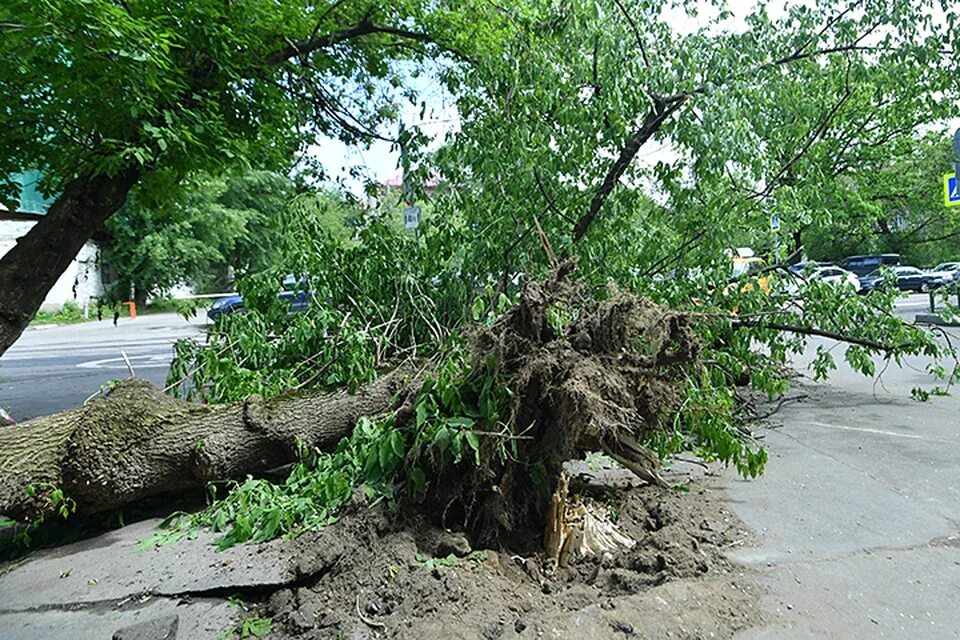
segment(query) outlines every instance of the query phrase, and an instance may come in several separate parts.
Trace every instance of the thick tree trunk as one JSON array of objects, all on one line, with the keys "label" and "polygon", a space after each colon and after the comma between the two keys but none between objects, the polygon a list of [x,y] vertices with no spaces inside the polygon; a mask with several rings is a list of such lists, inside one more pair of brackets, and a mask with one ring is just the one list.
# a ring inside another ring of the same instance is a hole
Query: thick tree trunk
[{"label": "thick tree trunk", "polygon": [[123,382],[107,396],[79,408],[0,429],[0,514],[23,522],[53,512],[56,507],[48,498],[55,487],[76,502],[79,512],[90,513],[113,509],[152,495],[191,488],[281,466],[297,459],[302,447],[332,448],[351,431],[359,418],[387,411],[415,373],[412,368],[399,368],[353,395],[344,392],[304,393],[268,399],[252,396],[242,403],[226,405],[198,405],[167,397],[144,380],[133,379]]},{"label": "thick tree trunk", "polygon": [[114,176],[99,175],[94,177],[81,176],[69,183],[44,217],[24,236],[18,239],[16,246],[0,260],[0,356],[4,353],[19,337],[42,304],[47,294],[76,256],[82,247],[95,233],[99,227],[125,203],[128,193],[139,178],[140,172],[138,168],[129,168]]}]

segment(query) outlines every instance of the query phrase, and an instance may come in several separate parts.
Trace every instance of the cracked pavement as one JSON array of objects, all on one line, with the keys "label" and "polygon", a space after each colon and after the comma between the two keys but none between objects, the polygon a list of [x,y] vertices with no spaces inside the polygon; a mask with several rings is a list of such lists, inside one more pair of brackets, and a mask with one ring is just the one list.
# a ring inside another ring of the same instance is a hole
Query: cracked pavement
[{"label": "cracked pavement", "polygon": [[[228,603],[228,596],[271,591],[298,580],[298,570],[282,541],[253,546],[237,546],[218,553],[209,542],[215,536],[201,532],[196,542],[137,550],[140,542],[155,533],[159,520],[150,519],[77,543],[39,552],[6,568],[0,576],[0,640],[79,640],[107,638],[218,638],[235,625],[240,611]],[[163,635],[163,631],[172,627],[175,635]]]}]

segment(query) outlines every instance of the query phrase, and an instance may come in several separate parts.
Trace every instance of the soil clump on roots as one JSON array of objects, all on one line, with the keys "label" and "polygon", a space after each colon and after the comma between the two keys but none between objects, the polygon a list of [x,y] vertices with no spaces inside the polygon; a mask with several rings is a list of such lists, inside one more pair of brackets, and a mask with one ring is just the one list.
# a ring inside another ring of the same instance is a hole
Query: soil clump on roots
[{"label": "soil clump on roots", "polygon": [[[482,439],[481,466],[441,470],[426,503],[427,511],[443,515],[440,526],[466,531],[477,544],[496,544],[525,553],[541,547],[544,536],[550,537],[551,499],[565,481],[562,468],[565,461],[580,459],[588,452],[604,452],[645,482],[667,488],[659,474],[660,460],[643,443],[674,416],[682,400],[681,388],[690,369],[697,366],[700,348],[687,316],[646,300],[612,290],[599,302],[565,278],[573,263],[563,265],[549,281],[528,283],[518,304],[489,326],[473,335],[474,375],[501,381],[509,388],[513,403],[498,427],[506,428],[499,437]],[[513,455],[496,454],[504,438],[514,440]]]}]

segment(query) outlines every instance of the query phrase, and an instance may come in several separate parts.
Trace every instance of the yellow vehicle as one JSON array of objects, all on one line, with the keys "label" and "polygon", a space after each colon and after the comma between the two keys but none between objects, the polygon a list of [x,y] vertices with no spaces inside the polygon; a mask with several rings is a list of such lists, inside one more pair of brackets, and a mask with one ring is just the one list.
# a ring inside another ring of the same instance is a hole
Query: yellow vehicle
[{"label": "yellow vehicle", "polygon": [[751,278],[750,280],[740,287],[742,291],[749,291],[753,290],[753,282],[754,278],[749,277],[753,274],[763,274],[755,278],[760,290],[767,294],[770,290],[770,274],[764,272],[767,266],[766,262],[761,258],[751,255],[740,255],[732,257],[732,278],[741,279]]}]

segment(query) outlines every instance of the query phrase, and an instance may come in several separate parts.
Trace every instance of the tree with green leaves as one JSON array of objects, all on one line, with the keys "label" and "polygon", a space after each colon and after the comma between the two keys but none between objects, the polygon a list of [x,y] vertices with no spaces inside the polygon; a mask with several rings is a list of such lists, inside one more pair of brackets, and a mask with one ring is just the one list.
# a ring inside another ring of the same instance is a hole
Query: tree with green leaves
[{"label": "tree with green leaves", "polygon": [[905,264],[927,266],[960,259],[957,239],[960,235],[960,210],[943,206],[942,175],[948,172],[952,162],[949,136],[932,134],[920,139],[911,139],[899,145],[890,145],[885,148],[885,153],[874,162],[861,165],[836,184],[836,191],[820,202],[818,214],[804,230],[804,245],[812,259],[835,261],[854,253],[900,253]]},{"label": "tree with green leaves", "polygon": [[270,266],[278,243],[275,236],[276,222],[293,197],[293,182],[277,173],[253,171],[234,176],[202,179],[151,205],[133,196],[106,224],[107,236],[102,259],[114,277],[109,293],[115,300],[127,300],[132,289],[137,304],[143,304],[148,296],[161,294],[179,284],[188,284],[202,291],[225,291],[232,283],[233,276],[262,270]]},{"label": "tree with green leaves", "polygon": [[[300,148],[326,134],[354,143],[375,134],[380,123],[395,117],[394,94],[382,90],[384,84],[402,85],[397,64],[413,64],[442,55],[468,57],[472,49],[488,47],[505,22],[487,2],[400,0],[387,6],[367,0],[312,2],[168,2],[155,0],[14,2],[0,8],[0,90],[9,101],[0,112],[0,177],[29,168],[43,172],[42,190],[55,198],[47,214],[0,262],[0,353],[15,341],[76,252],[126,201],[135,187],[144,196],[160,196],[175,182],[198,171],[213,173],[241,162],[265,169],[286,170]],[[10,202],[17,187],[11,179],[2,179],[0,197]]]}]

